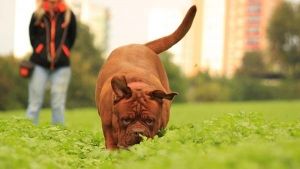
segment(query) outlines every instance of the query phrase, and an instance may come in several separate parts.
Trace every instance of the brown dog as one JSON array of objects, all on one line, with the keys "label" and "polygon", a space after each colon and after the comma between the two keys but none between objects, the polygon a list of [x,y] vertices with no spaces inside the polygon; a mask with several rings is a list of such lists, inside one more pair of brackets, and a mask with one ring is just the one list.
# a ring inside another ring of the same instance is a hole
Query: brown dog
[{"label": "brown dog", "polygon": [[96,89],[96,102],[99,114],[101,118],[103,131],[105,139],[106,148],[111,149],[120,148],[124,148],[138,143],[142,140],[141,135],[152,138],[162,129],[164,129],[168,123],[170,106],[172,100],[176,93],[170,91],[168,79],[163,66],[158,56],[158,54],[168,49],[182,39],[188,31],[192,24],[196,11],[196,6],[192,6],[187,13],[183,21],[176,31],[170,35],[150,42],[145,44],[133,44],[117,48],[110,55],[99,74]]}]

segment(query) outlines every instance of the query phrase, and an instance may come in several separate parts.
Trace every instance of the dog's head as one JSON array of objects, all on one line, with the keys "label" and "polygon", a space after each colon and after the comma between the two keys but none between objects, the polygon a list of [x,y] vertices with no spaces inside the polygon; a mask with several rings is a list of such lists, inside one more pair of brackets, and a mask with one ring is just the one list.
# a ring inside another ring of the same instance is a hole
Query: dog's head
[{"label": "dog's head", "polygon": [[133,87],[129,87],[124,76],[119,77],[113,77],[111,81],[111,85],[114,93],[114,101],[113,111],[117,119],[113,123],[113,127],[117,130],[118,139],[118,143],[117,143],[119,147],[127,147],[140,142],[143,136],[148,138],[152,138],[158,133],[161,128],[162,120],[161,116],[162,114],[163,102],[167,100],[167,101],[171,101],[177,93],[166,93],[161,90],[155,90],[151,89],[146,86]]}]

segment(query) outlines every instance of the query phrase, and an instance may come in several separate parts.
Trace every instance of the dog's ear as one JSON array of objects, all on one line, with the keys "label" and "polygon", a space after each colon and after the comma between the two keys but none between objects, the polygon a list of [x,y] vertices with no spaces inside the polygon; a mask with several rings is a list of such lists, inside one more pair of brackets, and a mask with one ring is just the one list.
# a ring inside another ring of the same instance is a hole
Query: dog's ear
[{"label": "dog's ear", "polygon": [[158,100],[160,100],[161,102],[162,99],[173,100],[173,98],[177,95],[179,94],[175,92],[168,93],[168,94],[161,90],[153,90],[155,91],[151,91],[148,95],[152,98]]},{"label": "dog's ear", "polygon": [[117,102],[124,98],[130,98],[132,96],[132,92],[130,88],[127,85],[127,84],[125,76],[114,76],[111,81],[111,85],[114,92],[116,96],[116,100],[115,98],[114,102]]}]

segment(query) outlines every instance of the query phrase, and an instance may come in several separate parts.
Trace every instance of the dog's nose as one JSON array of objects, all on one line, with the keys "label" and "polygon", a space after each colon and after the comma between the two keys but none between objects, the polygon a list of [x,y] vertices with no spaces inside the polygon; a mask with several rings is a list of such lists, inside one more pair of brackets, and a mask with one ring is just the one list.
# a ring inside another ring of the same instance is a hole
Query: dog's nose
[{"label": "dog's nose", "polygon": [[139,137],[141,135],[145,135],[145,130],[141,129],[133,129],[132,134],[137,137]]},{"label": "dog's nose", "polygon": [[144,133],[142,132],[134,132],[133,134],[137,137],[141,136],[139,135],[144,135]]}]

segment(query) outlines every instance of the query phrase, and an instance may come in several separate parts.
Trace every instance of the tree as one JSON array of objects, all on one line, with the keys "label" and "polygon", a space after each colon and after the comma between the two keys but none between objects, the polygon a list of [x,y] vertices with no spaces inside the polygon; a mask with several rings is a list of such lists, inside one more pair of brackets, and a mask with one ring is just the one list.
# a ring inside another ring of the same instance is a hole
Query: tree
[{"label": "tree", "polygon": [[198,72],[198,74],[190,79],[190,83],[188,95],[188,99],[191,101],[200,102],[205,101],[203,102],[218,101],[225,101],[229,100],[230,95],[228,85],[228,80],[222,77],[211,77],[208,72]]},{"label": "tree", "polygon": [[268,37],[270,45],[270,49],[272,53],[273,57],[272,59],[280,64],[285,73],[292,77],[296,77],[300,72],[300,4],[298,4],[287,2],[282,2],[275,11],[271,19],[268,29]]},{"label": "tree", "polygon": [[97,75],[100,67],[103,63],[103,60],[101,51],[94,46],[94,36],[90,31],[88,26],[78,22],[77,39],[73,48],[72,53],[82,58],[84,62],[89,62],[91,65],[90,71],[95,75]]},{"label": "tree", "polygon": [[186,93],[188,84],[188,80],[187,79],[183,74],[178,66],[171,61],[172,55],[172,54],[168,52],[165,52],[160,55],[160,58],[166,70],[168,76],[169,82],[170,87],[172,91],[176,92],[180,93],[179,94],[175,99],[176,102],[181,102],[186,101]]},{"label": "tree", "polygon": [[84,25],[85,24],[78,23],[78,30],[77,39],[74,47],[72,51],[72,60],[71,58],[72,66],[72,76],[71,83],[69,89],[68,98],[67,103],[69,107],[78,107],[95,106],[94,94],[96,83],[97,76],[100,69],[103,63],[103,59],[101,55],[101,51],[95,47],[93,42],[94,38],[92,33],[89,30],[88,26]]},{"label": "tree", "polygon": [[27,83],[27,79],[24,79],[19,76],[18,72],[18,68],[19,62],[17,59],[10,55],[11,56],[0,56],[0,92],[1,90],[0,99],[0,110],[16,109],[23,108],[27,105],[27,90],[28,88]]},{"label": "tree", "polygon": [[69,90],[67,103],[68,107],[84,107],[95,106],[94,94],[96,83],[97,75],[91,73],[91,63],[86,61],[84,58],[79,56],[78,54],[74,54],[73,57],[74,57],[72,61],[72,76]]},{"label": "tree", "polygon": [[255,51],[251,52],[246,52],[242,60],[242,64],[240,68],[237,70],[236,75],[237,76],[242,77],[240,76],[245,76],[255,78],[262,77],[266,72],[266,67],[262,57],[263,56],[261,52]]}]

